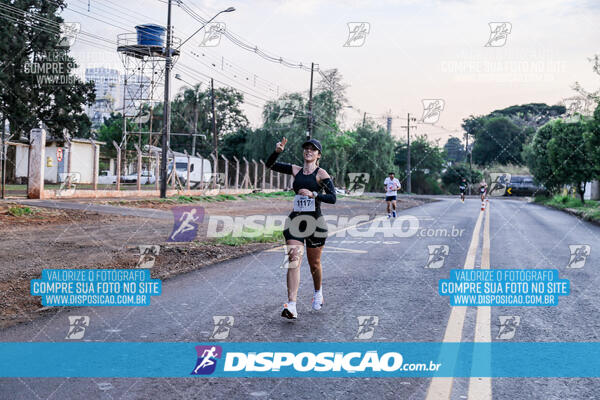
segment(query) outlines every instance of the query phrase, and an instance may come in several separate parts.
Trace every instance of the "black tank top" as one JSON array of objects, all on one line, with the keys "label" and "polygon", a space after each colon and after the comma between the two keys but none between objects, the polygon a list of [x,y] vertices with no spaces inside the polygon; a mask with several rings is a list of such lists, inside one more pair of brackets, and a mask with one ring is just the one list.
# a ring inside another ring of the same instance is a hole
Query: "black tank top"
[{"label": "black tank top", "polygon": [[[300,189],[306,189],[312,192],[320,192],[321,188],[316,178],[319,167],[318,167],[310,174],[306,176],[303,172],[303,168],[294,176],[293,189],[297,195]],[[319,200],[315,200],[315,213],[321,213]]]}]

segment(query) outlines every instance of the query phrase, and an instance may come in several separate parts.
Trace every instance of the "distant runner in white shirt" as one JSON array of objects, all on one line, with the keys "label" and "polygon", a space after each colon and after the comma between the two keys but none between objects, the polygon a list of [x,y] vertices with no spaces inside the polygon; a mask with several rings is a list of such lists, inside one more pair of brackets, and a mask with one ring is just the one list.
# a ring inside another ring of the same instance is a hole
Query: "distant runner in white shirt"
[{"label": "distant runner in white shirt", "polygon": [[401,187],[400,181],[394,177],[394,173],[390,171],[389,177],[384,180],[384,182],[386,193],[386,197],[388,217],[389,218],[393,217],[396,218],[396,206],[397,192]]}]

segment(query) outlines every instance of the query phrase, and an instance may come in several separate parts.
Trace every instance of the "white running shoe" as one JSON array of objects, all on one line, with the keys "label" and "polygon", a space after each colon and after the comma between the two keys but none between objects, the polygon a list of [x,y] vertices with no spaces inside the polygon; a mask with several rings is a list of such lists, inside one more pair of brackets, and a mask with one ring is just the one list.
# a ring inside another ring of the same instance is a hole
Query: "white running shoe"
[{"label": "white running shoe", "polygon": [[281,316],[290,319],[297,319],[297,314],[296,305],[294,304],[290,304],[286,303],[283,305],[283,309],[281,315]]},{"label": "white running shoe", "polygon": [[323,296],[321,291],[317,291],[319,292],[315,292],[314,297],[313,295],[312,308],[315,310],[319,310],[322,308],[323,302]]}]

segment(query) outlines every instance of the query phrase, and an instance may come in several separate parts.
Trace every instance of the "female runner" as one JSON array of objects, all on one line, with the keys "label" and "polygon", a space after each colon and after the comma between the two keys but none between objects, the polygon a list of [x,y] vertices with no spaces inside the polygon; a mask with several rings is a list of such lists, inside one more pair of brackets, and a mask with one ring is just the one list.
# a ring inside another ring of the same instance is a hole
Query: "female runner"
[{"label": "female runner", "polygon": [[287,140],[285,136],[276,146],[275,150],[267,160],[266,165],[274,171],[294,175],[293,189],[295,193],[294,202],[294,208],[287,218],[283,232],[286,242],[289,263],[287,274],[288,301],[283,306],[281,316],[290,319],[296,319],[298,314],[296,306],[297,296],[300,280],[300,270],[304,249],[304,242],[306,242],[306,251],[314,285],[314,294],[312,304],[313,310],[320,310],[323,304],[321,255],[327,235],[327,226],[320,209],[320,202],[335,204],[336,200],[335,189],[331,178],[327,172],[318,166],[322,151],[321,143],[314,138],[302,143],[304,163],[303,167],[285,163],[275,162],[280,153],[284,151]]}]

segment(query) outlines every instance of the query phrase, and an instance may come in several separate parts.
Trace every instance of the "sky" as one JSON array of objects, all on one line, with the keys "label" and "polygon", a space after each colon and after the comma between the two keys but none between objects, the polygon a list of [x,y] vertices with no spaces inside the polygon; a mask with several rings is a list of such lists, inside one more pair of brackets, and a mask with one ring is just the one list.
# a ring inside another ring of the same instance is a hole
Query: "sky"
[{"label": "sky", "polygon": [[[558,104],[575,94],[571,87],[577,80],[587,90],[598,90],[600,77],[593,72],[589,58],[600,52],[597,44],[600,37],[600,2],[544,0],[520,1],[422,1],[400,0],[360,1],[338,0],[258,0],[250,1],[182,0],[183,5],[205,19],[230,6],[236,7],[235,12],[221,14],[216,20],[247,44],[294,63],[309,65],[313,61],[322,70],[337,68],[343,77],[348,102],[343,115],[343,126],[349,127],[362,120],[364,114],[385,126],[384,115],[393,116],[392,135],[398,138],[406,136],[405,126],[408,112],[417,119],[415,134],[424,134],[443,145],[450,136],[462,137],[461,122],[470,115],[480,115],[513,105],[535,102]],[[205,32],[201,32],[182,47],[182,53],[175,63],[173,75],[179,74],[182,80],[173,80],[172,98],[183,85],[209,81],[209,76],[214,77],[218,86],[228,84],[244,91],[247,104],[243,107],[253,127],[260,126],[262,105],[284,93],[309,91],[310,71],[288,67],[264,59],[253,52],[243,49],[223,36],[215,47],[200,46]],[[147,23],[167,24],[167,0],[139,0],[135,1],[95,0],[89,0],[70,0],[68,8],[61,14],[66,22],[79,22],[82,30],[71,50],[80,67],[80,73],[87,67],[124,68],[116,50],[116,35],[135,31],[135,25]],[[172,20],[175,37],[186,38],[202,25],[174,1]],[[439,114],[424,118],[424,104],[434,100],[442,107]],[[349,41],[349,24],[362,26],[365,35]],[[500,23],[504,23],[505,39],[489,33]]]}]

